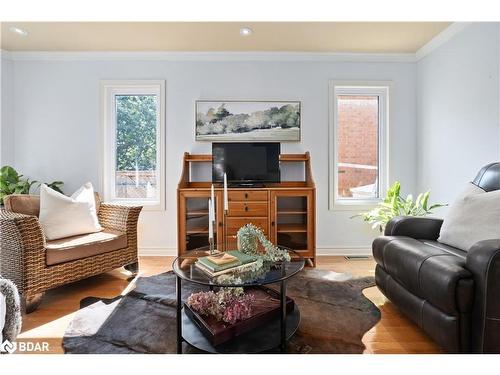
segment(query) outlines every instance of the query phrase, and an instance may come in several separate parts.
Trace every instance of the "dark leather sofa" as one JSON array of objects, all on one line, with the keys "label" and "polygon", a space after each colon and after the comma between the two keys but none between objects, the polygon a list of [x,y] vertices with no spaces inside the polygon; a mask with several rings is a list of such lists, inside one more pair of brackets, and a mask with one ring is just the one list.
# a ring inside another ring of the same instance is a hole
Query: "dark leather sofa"
[{"label": "dark leather sofa", "polygon": [[[441,219],[422,217],[410,217],[400,216],[390,221],[386,227],[384,235],[373,241],[373,253],[376,263],[376,283],[379,289],[406,315],[417,324],[447,352],[456,353],[500,353],[500,239],[491,239],[477,242],[467,252],[437,242],[442,223]],[[500,190],[500,163],[491,163],[480,170],[473,183],[487,191]]]}]

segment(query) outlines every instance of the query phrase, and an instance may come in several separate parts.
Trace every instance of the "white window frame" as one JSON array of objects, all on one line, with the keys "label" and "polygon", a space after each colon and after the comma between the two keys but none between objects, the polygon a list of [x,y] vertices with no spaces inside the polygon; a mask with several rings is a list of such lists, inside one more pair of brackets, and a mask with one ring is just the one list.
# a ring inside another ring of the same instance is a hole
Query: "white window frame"
[{"label": "white window frame", "polygon": [[[370,209],[376,206],[383,198],[386,194],[389,183],[389,134],[391,113],[390,108],[392,88],[392,82],[388,81],[342,81],[330,80],[329,85],[329,210],[353,210],[357,211],[365,209]],[[367,199],[362,199],[342,198],[338,196],[338,171],[337,167],[338,159],[338,96],[344,96],[346,95],[365,95],[370,96],[377,95],[379,99],[378,159],[379,167],[378,181],[379,197]]]},{"label": "white window frame", "polygon": [[[101,185],[105,200],[110,202],[128,205],[143,205],[145,210],[163,211],[166,209],[165,204],[166,187],[165,178],[165,80],[106,80],[101,82],[101,107],[102,129],[102,142],[101,146],[102,154],[102,164]],[[116,102],[115,97],[118,95],[157,95],[157,136],[156,140],[157,148],[157,155],[156,172],[158,177],[159,195],[159,199],[146,199],[120,198],[115,196],[116,136]]]}]

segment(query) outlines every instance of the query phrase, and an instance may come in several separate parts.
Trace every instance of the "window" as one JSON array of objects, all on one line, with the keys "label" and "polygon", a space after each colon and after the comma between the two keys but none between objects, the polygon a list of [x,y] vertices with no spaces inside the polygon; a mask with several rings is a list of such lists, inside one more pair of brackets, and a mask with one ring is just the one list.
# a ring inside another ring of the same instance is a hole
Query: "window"
[{"label": "window", "polygon": [[350,208],[359,209],[361,205],[371,205],[384,196],[387,188],[387,141],[389,84],[337,84],[331,81],[330,88],[331,112],[330,119],[330,208]]},{"label": "window", "polygon": [[165,86],[164,81],[107,81],[102,83],[104,138],[103,146],[104,164],[103,172],[104,195],[106,200],[122,203],[141,204],[150,209],[165,209],[164,158],[164,133],[164,98]]}]

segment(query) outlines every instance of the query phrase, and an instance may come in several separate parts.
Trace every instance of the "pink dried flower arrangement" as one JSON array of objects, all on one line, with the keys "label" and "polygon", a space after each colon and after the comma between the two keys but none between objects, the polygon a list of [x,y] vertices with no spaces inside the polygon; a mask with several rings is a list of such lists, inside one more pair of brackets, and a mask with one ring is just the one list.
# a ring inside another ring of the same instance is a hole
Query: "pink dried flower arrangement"
[{"label": "pink dried flower arrangement", "polygon": [[216,317],[218,321],[221,319],[223,312],[219,303],[219,298],[215,292],[211,291],[206,292],[202,292],[194,293],[189,296],[187,300],[187,304],[194,310],[203,315],[212,316]]},{"label": "pink dried flower arrangement", "polygon": [[235,298],[227,304],[223,314],[222,320],[228,323],[233,324],[238,321],[250,318],[252,311],[252,305],[255,299],[253,295],[247,294]]},{"label": "pink dried flower arrangement", "polygon": [[215,293],[211,291],[194,293],[189,296],[186,303],[195,311],[202,315],[213,316],[219,321],[221,320],[228,323],[233,324],[238,321],[249,318],[252,312],[252,305],[256,298],[251,294],[245,294],[239,290],[231,290],[231,288],[225,288]]}]

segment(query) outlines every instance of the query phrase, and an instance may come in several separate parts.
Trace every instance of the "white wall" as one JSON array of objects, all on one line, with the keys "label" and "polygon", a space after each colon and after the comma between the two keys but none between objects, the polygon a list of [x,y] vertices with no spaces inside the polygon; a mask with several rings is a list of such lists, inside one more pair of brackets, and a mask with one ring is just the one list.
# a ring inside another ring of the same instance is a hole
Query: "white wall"
[{"label": "white wall", "polygon": [[499,88],[500,58],[500,32],[498,23],[483,23],[469,25],[447,42],[417,63],[418,100],[418,161],[417,190],[431,189],[431,200],[443,202],[451,202],[453,198],[464,186],[466,182],[472,180],[480,168],[487,163],[500,160],[500,121],[499,117],[500,103]]},{"label": "white wall", "polygon": [[0,86],[1,90],[0,97],[0,166],[12,164],[14,157],[14,145],[13,94],[13,85],[14,81],[13,64],[2,51],[0,54]]},{"label": "white wall", "polygon": [[35,179],[49,181],[57,178],[65,181],[65,191],[71,192],[88,179],[99,187],[100,152],[99,147],[99,82],[103,79],[166,79],[167,103],[166,138],[167,212],[143,212],[140,227],[140,247],[146,248],[172,249],[176,247],[176,189],[181,170],[181,159],[184,151],[210,153],[210,143],[195,143],[194,138],[194,100],[199,99],[229,99],[302,100],[302,142],[282,145],[282,152],[312,152],[313,173],[317,186],[317,248],[346,248],[356,252],[360,248],[367,249],[376,233],[358,219],[349,219],[353,212],[334,212],[328,210],[328,79],[357,80],[389,80],[393,82],[390,175],[391,179],[399,179],[409,193],[415,188],[416,144],[415,63],[375,63],[263,61],[76,61],[15,61],[14,93],[15,113],[15,165],[22,173]]}]

